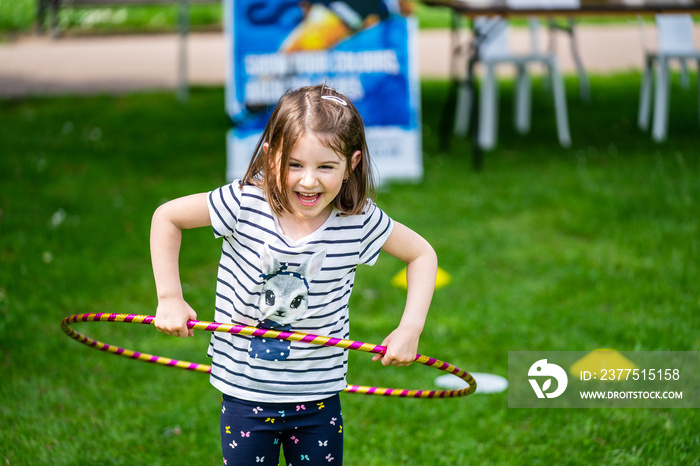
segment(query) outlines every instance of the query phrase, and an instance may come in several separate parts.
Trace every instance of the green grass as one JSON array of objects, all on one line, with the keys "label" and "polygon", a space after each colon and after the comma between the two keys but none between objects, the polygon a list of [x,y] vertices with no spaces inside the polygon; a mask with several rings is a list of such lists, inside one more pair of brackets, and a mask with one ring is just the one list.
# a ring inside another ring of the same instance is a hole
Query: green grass
[{"label": "green grass", "polygon": [[[99,34],[159,32],[172,32],[177,28],[178,8],[176,4],[163,6],[96,7],[65,8],[59,12],[59,27],[64,33],[77,34]],[[0,33],[10,34],[25,33],[32,30],[36,17],[36,0],[0,0]],[[214,4],[193,4],[189,6],[190,16],[190,27],[195,30],[222,29],[222,6]],[[414,9],[421,29],[449,28],[451,23],[451,13],[449,9],[431,7],[418,3]],[[634,18],[602,18],[589,17],[581,19],[585,23],[616,23],[634,21]],[[516,20],[515,24],[523,26],[526,20]]]},{"label": "green grass", "polygon": [[[483,172],[472,170],[468,142],[454,139],[448,151],[439,151],[440,113],[448,89],[445,82],[423,82],[424,181],[418,185],[395,183],[380,193],[378,202],[390,215],[420,232],[436,247],[442,267],[452,275],[452,285],[437,291],[419,350],[469,370],[507,376],[508,350],[699,350],[700,344],[698,315],[700,271],[700,162],[698,158],[697,92],[673,87],[669,141],[659,146],[635,127],[638,75],[592,76],[592,101],[589,106],[577,101],[575,81],[567,81],[574,147],[562,150],[556,143],[552,105],[537,82],[533,99],[534,118],[531,135],[515,135],[510,122],[512,84],[503,86],[499,148],[486,154]],[[94,351],[67,338],[58,327],[63,316],[86,312],[154,313],[156,303],[147,244],[151,212],[165,199],[215,188],[224,183],[226,119],[221,88],[194,88],[188,105],[179,105],[169,92],[120,96],[68,97],[0,101],[0,368],[0,461],[13,465],[60,464],[220,464],[218,424],[219,396],[204,375],[150,365]],[[450,400],[401,400],[343,395],[347,465],[590,464],[699,464],[700,441],[698,412],[693,409],[606,409],[520,410],[507,408],[507,393]],[[405,294],[388,283],[402,264],[383,256],[374,267],[359,269],[351,305],[353,339],[378,343],[398,323]],[[75,325],[76,329],[110,344],[204,363],[208,334],[202,331],[188,341],[166,337],[146,326],[97,323]],[[203,320],[211,320],[219,242],[206,230],[185,232],[181,266],[186,295]],[[350,383],[428,388],[439,373],[423,366],[386,369],[370,362],[368,355],[351,353]]]},{"label": "green grass", "polygon": [[[178,23],[179,6],[175,0],[171,5],[152,6],[90,7],[62,8],[58,14],[59,28],[63,33],[78,34],[154,33],[175,31]],[[0,31],[6,34],[27,33],[34,28],[37,11],[37,0],[0,0]],[[189,27],[194,30],[222,29],[222,7],[215,2],[211,4],[189,4]],[[49,15],[47,11],[47,28]]]},{"label": "green grass", "polygon": [[[60,30],[68,30],[72,33],[100,33],[172,31],[177,25],[178,6],[174,4],[167,6],[139,6],[99,8],[90,7],[68,8],[60,11],[59,18]],[[0,31],[8,33],[26,32],[32,30],[36,17],[36,0],[0,0]],[[220,5],[192,4],[190,8],[190,26],[195,29],[222,28],[222,9]],[[421,4],[415,6],[421,28],[447,28],[450,24],[450,11],[443,8],[431,8]]]}]

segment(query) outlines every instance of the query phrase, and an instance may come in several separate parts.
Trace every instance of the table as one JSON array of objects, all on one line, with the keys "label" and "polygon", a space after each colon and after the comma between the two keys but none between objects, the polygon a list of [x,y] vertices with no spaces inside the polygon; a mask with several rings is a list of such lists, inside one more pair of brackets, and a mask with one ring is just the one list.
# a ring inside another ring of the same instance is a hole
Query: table
[{"label": "table", "polygon": [[[507,4],[506,0],[421,0],[426,6],[449,8],[453,14],[452,28],[454,39],[458,33],[460,17],[473,18],[479,16],[525,17],[530,16],[564,16],[568,17],[585,16],[628,15],[650,15],[662,13],[700,13],[700,0],[580,0],[577,6],[566,7],[558,5],[554,6],[545,0],[534,0],[526,4],[519,5],[515,8]],[[475,34],[469,48],[467,64],[467,85],[472,96],[476,96],[473,74],[474,66],[479,60],[479,49],[487,34]],[[480,170],[483,165],[483,155],[478,143],[478,98],[473,98],[471,118],[472,156],[474,169]],[[454,79],[456,73],[452,70],[453,79],[445,110],[441,127],[441,141],[446,145],[451,137],[451,120],[454,113],[455,96],[458,83]]]},{"label": "table", "polygon": [[547,6],[548,2],[533,0],[530,7],[519,6],[518,8],[509,7],[504,0],[480,0],[475,1],[463,0],[421,0],[425,5],[433,7],[446,7],[461,15],[472,17],[484,15],[515,16],[559,15],[574,16],[627,15],[644,14],[669,13],[700,13],[700,0],[580,0],[580,5],[576,7]]}]

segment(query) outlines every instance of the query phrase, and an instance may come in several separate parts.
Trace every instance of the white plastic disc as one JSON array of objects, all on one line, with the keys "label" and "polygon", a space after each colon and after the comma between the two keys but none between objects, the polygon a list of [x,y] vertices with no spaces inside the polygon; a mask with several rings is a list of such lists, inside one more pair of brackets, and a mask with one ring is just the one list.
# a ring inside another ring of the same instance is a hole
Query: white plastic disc
[{"label": "white plastic disc", "polygon": [[[499,393],[507,389],[508,383],[506,378],[494,374],[482,373],[470,373],[477,383],[477,387],[475,394],[484,393],[482,394]],[[460,389],[468,387],[467,382],[456,376],[451,374],[448,374],[437,377],[435,380],[435,384],[440,387],[448,389]]]}]

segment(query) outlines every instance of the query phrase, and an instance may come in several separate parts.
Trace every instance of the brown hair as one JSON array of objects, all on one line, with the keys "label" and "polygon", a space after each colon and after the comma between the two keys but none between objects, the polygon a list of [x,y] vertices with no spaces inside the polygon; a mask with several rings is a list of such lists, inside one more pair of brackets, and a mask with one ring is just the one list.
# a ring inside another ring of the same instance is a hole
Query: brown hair
[{"label": "brown hair", "polygon": [[[373,197],[374,189],[369,155],[362,118],[353,103],[343,95],[326,85],[316,85],[287,91],[276,106],[256,147],[255,152],[241,183],[261,187],[274,213],[279,215],[284,211],[291,212],[291,207],[283,186],[288,174],[288,161],[296,143],[307,133],[311,133],[345,160],[348,176],[334,202],[336,207],[345,214],[352,215],[361,213],[368,197]],[[352,154],[361,151],[360,161],[353,170],[351,164]]]}]

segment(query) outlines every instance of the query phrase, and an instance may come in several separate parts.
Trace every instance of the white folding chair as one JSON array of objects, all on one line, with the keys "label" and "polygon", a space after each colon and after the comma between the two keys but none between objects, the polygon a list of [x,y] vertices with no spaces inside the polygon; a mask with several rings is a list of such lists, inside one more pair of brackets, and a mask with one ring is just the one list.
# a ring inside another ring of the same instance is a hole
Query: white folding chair
[{"label": "white folding chair", "polygon": [[[657,50],[651,50],[648,46],[643,24],[640,19],[640,27],[642,31],[642,41],[645,52],[645,67],[642,78],[638,119],[638,126],[645,131],[649,128],[649,121],[651,109],[651,100],[654,62],[656,64],[656,74],[652,136],[656,142],[663,142],[667,139],[670,99],[669,61],[679,60],[682,67],[682,83],[685,88],[689,87],[687,60],[695,60],[700,71],[700,51],[693,48],[693,24],[691,16],[686,14],[660,14],[656,16],[657,34]],[[700,79],[698,79],[698,89],[700,101]]]},{"label": "white folding chair", "polygon": [[[534,18],[529,21],[531,37],[531,52],[523,54],[517,54],[511,51],[508,34],[509,28],[505,19],[498,17],[476,17],[474,21],[474,34],[482,39],[478,52],[478,61],[486,68],[481,87],[479,105],[479,122],[478,143],[480,147],[487,150],[495,147],[497,139],[498,113],[498,87],[495,70],[499,64],[515,64],[517,72],[515,93],[516,97],[514,121],[517,132],[526,133],[530,130],[531,114],[531,80],[526,68],[532,63],[539,63],[545,66],[548,71],[554,99],[558,139],[562,146],[568,147],[571,143],[564,83],[558,68],[556,57],[551,53],[540,53],[537,41],[538,23]],[[466,82],[458,90],[454,132],[458,135],[465,135],[468,129],[472,103],[472,97]]]},{"label": "white folding chair", "polygon": [[[590,84],[577,44],[575,28],[576,21],[570,17],[560,20],[551,17],[547,19],[547,24],[549,31],[549,53],[556,54],[557,32],[562,32],[568,35],[570,50],[576,71],[579,85],[579,95],[581,100],[587,103],[590,102]],[[578,0],[572,2],[574,8],[578,8],[579,4]]]}]

